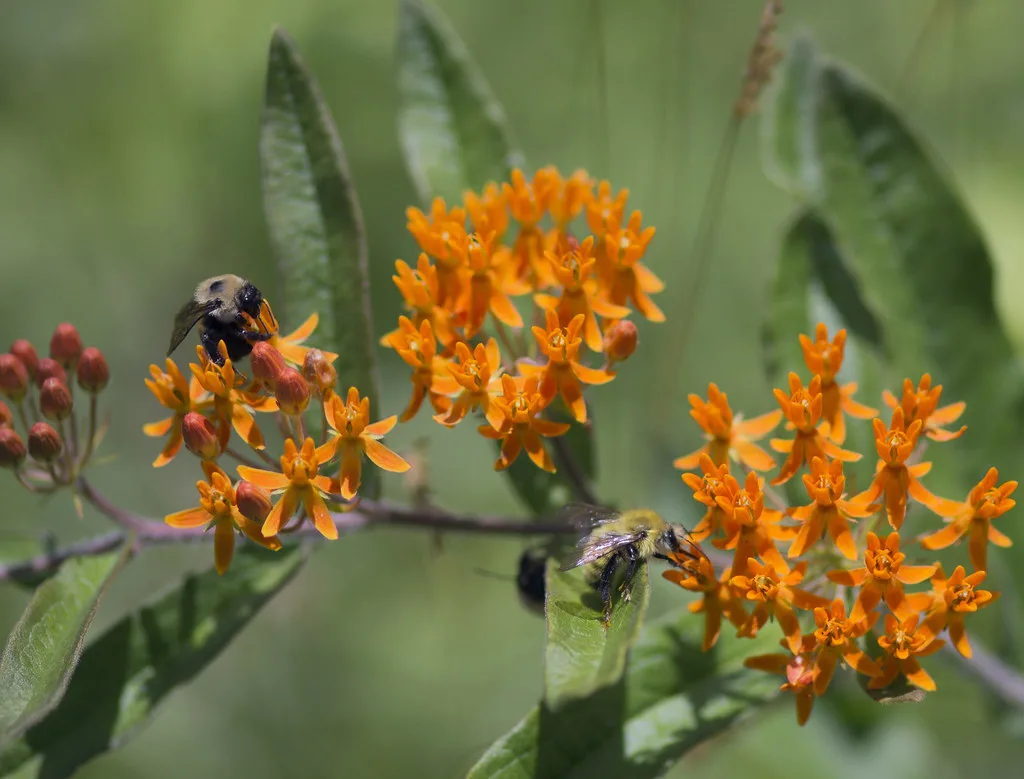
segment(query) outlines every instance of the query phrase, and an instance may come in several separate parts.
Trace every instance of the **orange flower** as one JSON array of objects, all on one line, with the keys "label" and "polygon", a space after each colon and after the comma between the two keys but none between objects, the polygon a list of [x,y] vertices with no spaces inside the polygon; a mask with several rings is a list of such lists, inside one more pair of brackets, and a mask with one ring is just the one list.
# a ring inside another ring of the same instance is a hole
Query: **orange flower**
[{"label": "orange flower", "polygon": [[490,387],[493,380],[497,378],[501,371],[501,357],[497,342],[492,338],[485,344],[477,344],[472,352],[467,344],[459,341],[456,345],[457,362],[449,363],[448,369],[454,379],[462,389],[446,414],[435,415],[435,420],[444,425],[451,427],[458,423],[470,412],[480,408],[489,422],[495,429],[499,428],[504,417],[500,410],[491,402]]},{"label": "orange flower", "polygon": [[903,584],[918,584],[932,575],[936,569],[936,565],[918,566],[902,565],[907,556],[899,550],[900,537],[898,532],[891,532],[883,543],[875,533],[869,532],[867,536],[867,545],[864,557],[865,567],[853,570],[836,570],[828,572],[827,576],[832,581],[845,586],[862,588],[851,614],[851,619],[857,621],[870,612],[884,599],[890,610],[901,618],[906,618],[912,610],[903,589]]},{"label": "orange flower", "polygon": [[174,412],[172,416],[143,426],[143,432],[149,437],[157,437],[170,434],[161,453],[153,463],[153,467],[162,467],[171,461],[180,449],[182,442],[182,423],[186,415],[192,411],[203,413],[212,405],[212,401],[202,399],[206,391],[194,378],[190,383],[186,380],[172,359],[168,357],[165,362],[166,372],[161,372],[155,364],[150,366],[151,379],[145,379],[146,385],[162,405]]},{"label": "orange flower", "polygon": [[823,459],[827,456],[847,462],[854,462],[861,458],[860,454],[844,450],[824,437],[817,428],[822,415],[823,403],[820,377],[816,375],[805,389],[796,373],[790,372],[789,377],[790,396],[779,389],[774,390],[775,397],[790,424],[797,431],[794,441],[774,439],[770,441],[772,448],[781,453],[788,453],[788,458],[770,484],[777,485],[789,480],[805,462],[810,462],[815,456]]},{"label": "orange flower", "polygon": [[544,232],[537,226],[545,214],[549,204],[561,185],[560,175],[551,166],[536,171],[532,182],[528,182],[520,169],[514,169],[511,173],[511,183],[503,183],[503,192],[510,212],[520,225],[520,229],[512,245],[513,271],[515,278],[523,280],[532,290],[555,286],[556,282],[550,267],[544,258]]},{"label": "orange flower", "polygon": [[564,232],[566,226],[580,214],[593,193],[593,182],[585,170],[578,169],[567,179],[563,179],[556,167],[549,166],[553,185],[551,194],[548,200],[547,207],[557,230]]},{"label": "orange flower", "polygon": [[458,308],[465,312],[466,319],[464,332],[466,340],[472,338],[482,327],[488,312],[505,325],[518,328],[523,326],[522,318],[508,295],[525,292],[527,288],[519,288],[510,277],[508,253],[506,249],[496,250],[494,245],[495,235],[474,233],[452,243],[452,251],[470,271],[469,280],[458,303]]},{"label": "orange flower", "polygon": [[729,466],[727,462],[717,466],[706,453],[698,452],[698,464],[703,473],[703,478],[689,472],[681,475],[682,480],[693,490],[693,498],[708,507],[705,515],[690,533],[690,537],[698,543],[704,540],[717,531],[722,523],[724,512],[715,499],[725,488],[724,477],[729,474]]},{"label": "orange flower", "polygon": [[198,481],[196,486],[200,496],[200,506],[167,515],[164,520],[170,526],[189,529],[205,526],[214,529],[214,551],[215,567],[219,574],[224,574],[229,568],[234,552],[236,530],[243,533],[252,540],[268,549],[275,551],[281,549],[281,542],[275,537],[266,538],[261,534],[259,525],[242,515],[236,504],[235,490],[228,475],[211,461],[203,461],[202,466],[208,481]]},{"label": "orange flower", "polygon": [[436,355],[436,340],[430,321],[425,318],[417,328],[409,318],[400,315],[398,330],[389,335],[387,345],[394,349],[405,362],[414,369],[409,377],[413,385],[413,394],[406,409],[398,419],[403,423],[413,418],[420,408],[424,398],[428,398],[433,408],[438,414],[446,412],[451,407],[451,400],[446,396],[458,391],[458,384],[449,374],[447,361]]},{"label": "orange flower", "polygon": [[938,404],[942,389],[942,384],[931,388],[931,376],[926,373],[922,377],[916,389],[909,378],[904,380],[902,396],[899,402],[889,390],[883,391],[883,400],[891,408],[901,407],[908,424],[919,419],[923,422],[922,432],[931,439],[940,442],[952,440],[962,435],[968,429],[964,425],[957,431],[946,430],[943,426],[954,423],[962,414],[966,406],[964,402],[958,402],[939,409]]},{"label": "orange flower", "polygon": [[877,620],[878,612],[871,612],[867,619],[858,621],[846,618],[845,606],[842,599],[836,598],[829,609],[815,608],[814,613],[816,629],[813,635],[818,648],[815,664],[814,690],[817,695],[822,695],[829,685],[837,663],[840,658],[857,671],[870,677],[877,677],[881,671],[874,662],[857,647],[856,640],[869,631]]},{"label": "orange flower", "polygon": [[708,387],[708,402],[703,401],[696,393],[688,396],[691,407],[690,415],[703,429],[708,443],[696,451],[674,460],[673,467],[684,470],[690,470],[696,467],[702,453],[708,453],[716,465],[726,464],[731,456],[751,470],[768,470],[775,466],[774,458],[753,442],[762,438],[774,429],[782,418],[782,412],[777,410],[743,422],[741,414],[734,415],[725,393],[721,392],[716,384],[710,383]]},{"label": "orange flower", "polygon": [[786,639],[787,645],[792,652],[796,653],[800,651],[801,640],[800,625],[793,608],[811,609],[828,605],[828,600],[795,587],[803,580],[807,563],[803,563],[781,576],[773,566],[760,563],[751,557],[747,562],[748,576],[733,576],[729,582],[737,595],[755,603],[754,609],[736,635],[744,637],[754,637],[771,618],[776,619]]},{"label": "orange flower", "polygon": [[481,232],[493,231],[499,239],[508,228],[508,204],[504,192],[493,182],[489,182],[484,188],[479,196],[472,192],[465,192],[464,197],[464,204],[471,223],[476,231]]},{"label": "orange flower", "polygon": [[791,508],[788,513],[802,524],[787,555],[791,559],[803,555],[809,547],[820,539],[826,528],[839,551],[850,560],[856,559],[857,551],[849,525],[851,518],[863,518],[871,515],[880,508],[876,505],[866,506],[852,503],[844,498],[845,479],[842,461],[812,457],[810,465],[810,474],[804,474],[802,478],[806,489],[813,502],[805,506]]},{"label": "orange flower", "polygon": [[[625,214],[625,209],[630,190],[624,188],[613,196],[610,182],[606,180],[601,180],[598,185],[597,192],[588,196],[585,203],[586,219],[590,229],[598,239],[599,245],[603,245],[605,238],[614,225],[621,224]],[[598,262],[599,268],[605,257],[604,252],[598,252]]]},{"label": "orange flower", "polygon": [[947,580],[940,563],[931,579],[932,592],[909,594],[908,600],[914,610],[925,612],[925,625],[934,636],[947,627],[952,644],[961,655],[968,658],[972,657],[972,650],[966,633],[964,621],[966,614],[973,613],[998,599],[999,593],[978,589],[987,576],[986,571],[978,571],[968,576],[963,566],[958,566]]},{"label": "orange flower", "polygon": [[280,459],[282,472],[264,470],[241,465],[236,469],[243,479],[266,490],[283,492],[264,522],[262,528],[262,536],[273,537],[286,525],[300,505],[304,508],[306,517],[311,519],[316,529],[326,538],[333,540],[338,537],[337,529],[326,506],[324,495],[330,492],[332,484],[328,476],[318,475],[319,468],[334,456],[335,447],[332,441],[317,449],[312,438],[306,438],[300,451],[293,439],[289,438],[284,441],[284,453]]},{"label": "orange flower", "polygon": [[920,665],[917,658],[931,655],[940,649],[946,642],[935,639],[935,635],[924,626],[918,627],[919,615],[908,616],[901,620],[891,613],[885,616],[885,635],[878,637],[878,643],[887,652],[881,666],[881,673],[870,681],[868,685],[869,689],[880,689],[892,684],[901,672],[912,683],[925,691],[934,691],[936,686],[932,678]]},{"label": "orange flower", "polygon": [[1012,545],[1011,539],[993,527],[991,523],[1015,506],[1015,500],[1009,497],[1019,485],[1017,481],[1009,481],[997,487],[998,473],[997,468],[991,468],[970,492],[966,501],[962,503],[950,501],[937,512],[947,519],[948,524],[943,528],[918,540],[925,549],[934,550],[946,548],[969,533],[969,555],[975,570],[987,570],[987,543],[991,542],[998,546],[1006,548]]},{"label": "orange flower", "polygon": [[[397,273],[391,277],[410,311],[413,324],[418,326],[424,321],[429,321],[442,345],[450,344],[457,338],[452,328],[452,317],[450,312],[439,304],[439,287],[437,267],[432,264],[425,253],[420,253],[415,271],[402,260],[396,260],[395,265]],[[400,331],[395,330],[381,338],[381,345],[389,345],[389,340]]]},{"label": "orange flower", "polygon": [[844,412],[856,418],[867,419],[877,415],[878,411],[851,399],[857,388],[856,382],[840,386],[835,380],[843,362],[846,333],[846,329],[840,329],[836,334],[833,341],[829,343],[827,329],[823,322],[816,325],[814,341],[802,333],[799,338],[806,365],[812,373],[820,376],[823,401],[822,418],[826,426],[822,432],[840,446],[844,441],[846,434]]},{"label": "orange flower", "polygon": [[704,594],[700,601],[691,602],[688,607],[691,613],[703,613],[705,617],[705,632],[702,647],[703,651],[709,651],[717,641],[720,633],[723,614],[734,626],[738,627],[746,621],[747,614],[740,600],[736,596],[729,584],[731,576],[729,568],[725,570],[720,579],[716,578],[712,563],[705,557],[698,557],[696,561],[672,556],[672,561],[681,566],[681,569],[671,568],[662,572],[662,577],[690,591]]},{"label": "orange flower", "polygon": [[502,441],[501,453],[494,466],[495,470],[503,470],[513,463],[523,448],[537,467],[549,472],[555,472],[555,467],[541,440],[541,436],[550,437],[563,435],[571,425],[538,418],[539,414],[547,404],[538,389],[539,380],[536,376],[516,379],[506,375],[501,375],[502,395],[492,398],[491,402],[504,416],[498,429],[486,424],[477,428],[484,437]]},{"label": "orange flower", "polygon": [[548,358],[548,365],[540,366],[525,362],[519,363],[519,370],[525,376],[539,376],[539,391],[547,405],[557,394],[561,397],[578,422],[584,423],[588,420],[581,383],[595,385],[607,383],[614,378],[613,374],[588,367],[580,363],[578,354],[582,343],[579,333],[585,318],[583,314],[575,316],[567,327],[560,327],[558,315],[550,308],[545,311],[546,329],[533,326],[532,331],[544,356]]},{"label": "orange flower", "polygon": [[[313,313],[297,328],[290,334],[283,336],[279,334],[279,326],[268,301],[264,299],[261,306],[260,321],[271,335],[268,343],[274,348],[278,350],[285,359],[297,366],[301,367],[310,348],[301,345],[314,331],[318,323],[319,318],[317,313]],[[339,355],[327,351],[321,350],[324,357],[329,363],[333,363]]]},{"label": "orange flower", "polygon": [[[233,368],[232,361],[228,358],[225,344],[222,340],[218,346],[224,365],[218,365],[211,360],[201,345],[196,346],[199,364],[191,363],[190,368],[194,377],[205,390],[213,395],[214,412],[218,423],[218,433],[222,451],[227,446],[231,427],[254,449],[265,449],[264,439],[249,408],[255,406],[258,401],[242,394],[240,388],[242,381]],[[272,397],[258,400],[260,411],[276,410],[277,405]]]},{"label": "orange flower", "polygon": [[640,261],[655,233],[654,226],[641,230],[642,213],[634,210],[625,228],[621,227],[617,221],[609,223],[609,230],[603,244],[609,270],[607,298],[614,305],[626,305],[629,301],[634,308],[650,321],[665,322],[665,315],[649,296],[664,290],[664,283]]},{"label": "orange flower", "polygon": [[950,506],[950,502],[938,498],[920,484],[918,479],[930,471],[932,463],[926,462],[907,467],[905,462],[915,448],[922,425],[922,420],[916,420],[909,425],[905,425],[902,408],[895,408],[890,427],[887,431],[881,419],[873,419],[877,451],[880,458],[876,474],[869,488],[851,499],[855,503],[873,503],[884,493],[886,510],[889,523],[894,529],[899,530],[906,515],[906,503],[908,495],[937,513]]},{"label": "orange flower", "polygon": [[589,236],[580,243],[569,241],[563,252],[546,251],[544,257],[551,265],[556,284],[562,288],[561,297],[557,298],[552,295],[537,293],[534,297],[535,305],[545,309],[553,309],[557,312],[560,324],[566,327],[578,314],[585,317],[582,330],[585,343],[592,351],[601,352],[603,347],[601,331],[595,315],[607,318],[618,319],[628,316],[630,312],[628,307],[611,304],[598,293],[598,285],[592,275],[596,262],[593,252],[594,237]]},{"label": "orange flower", "polygon": [[442,198],[438,197],[433,200],[429,217],[417,208],[409,207],[406,212],[408,220],[407,229],[416,239],[422,250],[438,260],[437,271],[438,289],[435,302],[440,306],[451,308],[461,295],[465,284],[465,265],[463,256],[452,251],[453,243],[466,239],[466,213],[463,208],[453,207],[449,212]]},{"label": "orange flower", "polygon": [[[815,637],[810,635],[802,637],[799,654],[779,653],[749,657],[744,662],[745,667],[785,676],[787,681],[779,689],[793,693],[795,698],[798,724],[802,727],[809,718],[815,698],[814,683],[816,672],[813,651],[816,647]],[[788,643],[784,638],[780,643],[788,649]]]},{"label": "orange flower", "polygon": [[370,398],[360,398],[358,388],[350,387],[345,401],[338,395],[332,395],[328,412],[328,423],[338,435],[326,445],[335,447],[333,454],[341,454],[341,463],[338,481],[332,484],[332,492],[335,488],[347,500],[354,498],[361,482],[361,456],[364,452],[374,464],[387,471],[401,473],[409,470],[410,464],[378,441],[395,426],[397,420],[394,415],[370,425]]},{"label": "orange flower", "polygon": [[788,571],[789,567],[775,546],[773,539],[779,540],[792,539],[793,529],[777,526],[782,517],[781,512],[764,508],[763,481],[752,471],[747,473],[744,487],[730,474],[723,475],[723,488],[716,498],[717,505],[722,509],[725,538],[713,541],[715,546],[728,550],[735,550],[732,569],[735,575],[746,575],[748,558],[757,556],[780,571]]}]

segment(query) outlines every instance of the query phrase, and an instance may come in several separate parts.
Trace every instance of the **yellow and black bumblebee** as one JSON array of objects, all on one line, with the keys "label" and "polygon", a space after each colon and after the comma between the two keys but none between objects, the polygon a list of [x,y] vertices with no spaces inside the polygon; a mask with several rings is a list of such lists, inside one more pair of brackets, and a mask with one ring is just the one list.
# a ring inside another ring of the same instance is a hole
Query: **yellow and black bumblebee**
[{"label": "yellow and black bumblebee", "polygon": [[565,571],[584,565],[586,580],[599,591],[603,606],[603,624],[607,627],[611,620],[612,600],[611,594],[614,578],[624,565],[624,573],[619,590],[624,601],[629,601],[633,584],[640,567],[652,558],[675,562],[671,557],[694,560],[706,556],[684,527],[666,522],[656,511],[648,509],[634,509],[622,511],[592,506],[577,506],[569,509],[575,522],[589,531],[579,540],[573,558],[561,567]]},{"label": "yellow and black bumblebee", "polygon": [[263,300],[262,292],[248,280],[232,274],[226,274],[205,279],[197,285],[190,300],[182,306],[175,318],[168,354],[172,353],[193,328],[198,325],[201,345],[212,361],[219,365],[224,363],[218,349],[219,342],[224,340],[230,360],[236,361],[248,356],[255,342],[267,340],[273,336],[271,332],[250,329],[254,323],[262,327],[260,316]]}]

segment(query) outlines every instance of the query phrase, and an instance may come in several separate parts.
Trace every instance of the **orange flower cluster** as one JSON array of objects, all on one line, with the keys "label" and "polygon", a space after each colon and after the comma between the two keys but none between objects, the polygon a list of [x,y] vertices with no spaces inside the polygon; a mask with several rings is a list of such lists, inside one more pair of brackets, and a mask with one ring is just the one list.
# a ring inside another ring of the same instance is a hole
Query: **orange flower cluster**
[{"label": "orange flower cluster", "polygon": [[[754,637],[773,617],[783,633],[781,653],[748,658],[747,666],[786,676],[782,689],[794,693],[799,724],[805,724],[816,697],[824,694],[840,661],[871,678],[867,687],[882,691],[902,676],[921,689],[932,692],[936,685],[919,661],[946,643],[939,636],[946,629],[953,645],[964,657],[972,654],[964,626],[964,616],[994,601],[998,594],[980,588],[986,577],[987,545],[1010,546],[1011,541],[991,524],[1014,506],[1015,480],[1001,484],[995,467],[989,470],[962,503],[935,496],[920,483],[932,464],[918,461],[926,438],[938,443],[956,439],[967,429],[947,430],[965,410],[963,402],[939,408],[940,390],[926,373],[917,385],[906,379],[900,398],[886,391],[882,398],[893,411],[887,426],[874,410],[854,401],[855,385],[836,383],[844,356],[845,330],[830,340],[825,325],[818,324],[813,338],[799,337],[811,379],[806,385],[796,373],[789,373],[787,390],[774,390],[779,409],[747,421],[734,414],[724,393],[711,383],[706,400],[691,394],[692,415],[708,439],[701,449],[676,461],[677,468],[701,471],[681,477],[707,511],[691,534],[694,542],[706,541],[733,556],[720,574],[708,558],[672,560],[679,566],[664,572],[664,578],[702,596],[690,609],[705,616],[705,651],[716,643],[724,617],[743,637]],[[912,500],[945,520],[946,526],[915,539],[922,550],[943,549],[967,536],[971,575],[960,565],[947,577],[940,563],[909,565],[899,534]],[[861,460],[861,453],[845,450],[846,416],[872,420],[878,462],[870,485],[857,495],[847,496],[844,463]],[[771,448],[787,457],[769,484],[783,484],[801,471],[809,503],[790,507],[766,488],[762,473],[775,467],[773,456],[757,444],[785,418],[790,437],[770,440]],[[836,553],[850,563],[832,571]],[[931,591],[907,590],[930,579]],[[807,570],[824,572],[810,578]]]},{"label": "orange flower cluster", "polygon": [[[394,280],[409,312],[382,341],[411,367],[412,398],[399,420],[408,422],[428,400],[440,425],[455,426],[472,411],[481,410],[486,423],[478,427],[483,436],[502,442],[495,470],[510,467],[523,449],[536,466],[552,473],[556,468],[541,439],[565,434],[570,424],[552,419],[556,397],[567,412],[560,418],[586,425],[588,415],[582,386],[608,383],[616,376],[615,364],[628,358],[636,347],[637,328],[626,318],[634,308],[651,321],[664,321],[664,315],[649,296],[665,286],[641,261],[656,230],[643,226],[639,210],[626,215],[627,189],[614,194],[606,180],[596,185],[582,170],[565,179],[553,166],[538,170],[530,181],[515,169],[508,184],[488,184],[480,194],[466,192],[462,206],[448,207],[442,199],[435,199],[429,213],[408,208],[408,228],[422,249],[415,266],[397,259]],[[591,232],[579,241],[569,229],[581,214]],[[522,331],[531,323],[532,340]]]},{"label": "orange flower cluster", "polygon": [[[187,380],[173,360],[167,357],[164,370],[153,364],[146,385],[172,415],[143,427],[148,436],[168,438],[153,467],[162,467],[174,458],[183,445],[200,459],[206,479],[197,483],[201,505],[168,515],[164,521],[175,527],[214,529],[215,568],[222,574],[229,568],[238,532],[270,550],[281,549],[279,535],[297,530],[307,518],[326,539],[337,539],[338,533],[329,508],[349,509],[355,505],[360,484],[363,454],[378,467],[394,472],[408,471],[409,464],[379,441],[396,423],[395,415],[371,424],[369,401],[353,386],[343,395],[335,392],[337,376],[332,363],[338,356],[302,345],[317,326],[315,313],[293,333],[282,337],[269,304],[264,300],[258,326],[270,339],[253,344],[250,380],[236,372],[223,341],[219,344],[223,365],[213,362],[201,346],[196,346],[197,362],[189,364],[191,375]],[[284,437],[282,456],[273,459],[266,451],[266,440],[256,420],[259,414],[274,414]],[[320,413],[321,429],[319,445],[307,434],[305,414],[314,397]],[[218,463],[225,456],[239,460],[237,481]],[[231,445],[232,430],[248,446],[249,454],[238,453]],[[257,456],[267,467],[260,467],[249,455]]]}]

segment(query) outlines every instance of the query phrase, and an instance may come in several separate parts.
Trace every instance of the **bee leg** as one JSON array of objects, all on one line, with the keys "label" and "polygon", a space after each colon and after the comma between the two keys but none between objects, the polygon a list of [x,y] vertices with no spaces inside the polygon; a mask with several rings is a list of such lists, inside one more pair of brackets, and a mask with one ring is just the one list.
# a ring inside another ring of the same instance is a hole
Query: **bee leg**
[{"label": "bee leg", "polygon": [[629,602],[631,598],[631,592],[633,581],[640,563],[637,551],[632,545],[626,551],[628,558],[628,562],[625,574],[620,590],[622,597],[625,602]]},{"label": "bee leg", "polygon": [[602,623],[606,630],[610,624],[612,607],[611,598],[611,586],[615,571],[619,561],[619,555],[615,554],[609,560],[601,574],[599,582],[599,588],[603,606],[603,615]]},{"label": "bee leg", "polygon": [[213,363],[223,367],[224,360],[219,351],[218,345],[223,336],[223,334],[212,329],[206,329],[201,332],[200,339],[202,345],[205,351]]}]

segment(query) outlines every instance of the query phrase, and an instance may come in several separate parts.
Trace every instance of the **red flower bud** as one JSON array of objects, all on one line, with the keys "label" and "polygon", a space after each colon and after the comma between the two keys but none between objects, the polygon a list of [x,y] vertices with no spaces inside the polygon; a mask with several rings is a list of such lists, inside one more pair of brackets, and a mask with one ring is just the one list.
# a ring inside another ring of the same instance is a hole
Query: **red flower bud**
[{"label": "red flower bud", "polygon": [[235,486],[236,505],[242,515],[255,522],[262,524],[272,509],[272,500],[269,492],[265,489],[247,481],[242,480]]},{"label": "red flower bud", "polygon": [[310,398],[310,389],[305,379],[296,369],[286,368],[278,375],[275,392],[280,410],[285,414],[291,416],[297,416],[303,413],[308,405]]},{"label": "red flower bud", "polygon": [[50,356],[66,368],[74,365],[82,354],[83,347],[81,339],[75,326],[69,323],[61,323],[56,328],[50,342]]},{"label": "red flower bud", "polygon": [[636,326],[632,321],[624,319],[614,323],[605,334],[604,341],[604,351],[610,361],[623,361],[630,357],[635,350],[638,342],[638,332]]},{"label": "red flower bud", "polygon": [[109,369],[105,359],[100,350],[94,347],[88,347],[81,354],[77,367],[77,377],[79,385],[88,392],[95,394],[103,390],[109,381]]},{"label": "red flower bud", "polygon": [[24,339],[18,339],[11,344],[10,353],[17,357],[24,365],[30,377],[34,378],[38,367],[39,359],[37,352],[30,342]]},{"label": "red flower bud", "polygon": [[250,355],[250,364],[254,379],[263,385],[272,389],[275,387],[279,375],[286,367],[284,359],[280,352],[268,342],[256,342]]},{"label": "red flower bud", "polygon": [[13,427],[13,417],[12,413],[7,405],[0,400],[0,428],[7,427]]},{"label": "red flower bud", "polygon": [[48,463],[57,459],[64,447],[60,435],[52,426],[45,422],[38,422],[31,428],[28,438],[28,451],[35,460],[44,463]]},{"label": "red flower bud", "polygon": [[197,412],[188,412],[182,422],[182,434],[184,443],[187,449],[202,460],[214,460],[220,455],[221,449],[216,428],[210,420]]},{"label": "red flower bud", "polygon": [[27,453],[25,445],[22,439],[11,427],[0,428],[0,467],[13,468],[17,468],[24,460]]},{"label": "red flower bud", "polygon": [[73,406],[72,398],[69,389],[66,384],[56,378],[52,377],[45,380],[40,391],[40,410],[45,418],[55,421],[60,421],[70,416]]},{"label": "red flower bud", "polygon": [[25,396],[29,385],[29,374],[20,359],[12,354],[0,354],[0,393],[17,403]]},{"label": "red flower bud", "polygon": [[306,354],[302,368],[302,373],[307,382],[322,395],[328,390],[333,390],[337,380],[337,374],[333,365],[326,359],[321,351],[317,349],[310,349]]},{"label": "red flower bud", "polygon": [[56,378],[63,384],[67,384],[67,374],[63,366],[54,359],[46,357],[39,360],[35,379],[37,386],[41,388],[47,379],[52,378]]}]

